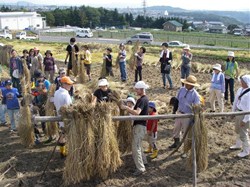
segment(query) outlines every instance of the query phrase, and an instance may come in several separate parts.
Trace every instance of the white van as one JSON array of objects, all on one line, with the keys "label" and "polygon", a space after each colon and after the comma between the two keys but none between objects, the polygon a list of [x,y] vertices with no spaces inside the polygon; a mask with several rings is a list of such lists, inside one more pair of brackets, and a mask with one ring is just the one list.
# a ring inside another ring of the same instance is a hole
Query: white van
[{"label": "white van", "polygon": [[93,34],[91,30],[90,29],[86,29],[82,28],[84,29],[78,29],[76,32],[76,37],[80,37],[89,38],[93,37]]},{"label": "white van", "polygon": [[126,39],[126,43],[131,45],[132,44],[138,41],[143,44],[151,44],[153,41],[153,35],[151,33],[147,32],[141,32],[143,33],[139,33],[131,37]]}]

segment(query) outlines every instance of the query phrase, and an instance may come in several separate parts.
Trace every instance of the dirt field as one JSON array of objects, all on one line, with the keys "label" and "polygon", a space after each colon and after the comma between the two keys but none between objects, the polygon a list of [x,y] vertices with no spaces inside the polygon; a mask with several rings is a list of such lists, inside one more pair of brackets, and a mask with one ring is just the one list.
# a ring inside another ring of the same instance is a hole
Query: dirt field
[{"label": "dirt field", "polygon": [[[122,159],[124,163],[122,167],[108,179],[104,181],[97,179],[79,184],[69,186],[80,187],[103,187],[107,186],[111,187],[120,186],[137,186],[168,187],[176,186],[185,187],[192,186],[192,172],[186,168],[186,160],[180,157],[182,149],[170,158],[166,158],[170,152],[168,147],[172,142],[172,133],[174,120],[162,120],[159,125],[158,138],[159,156],[151,162],[149,157],[149,162],[146,173],[138,177],[131,175],[135,168],[131,154],[123,155]],[[40,177],[48,159],[54,147],[55,142],[48,145],[38,145],[31,148],[26,148],[20,144],[19,136],[15,135],[10,135],[7,127],[0,127],[0,162],[8,161],[11,157],[16,157],[16,164],[5,175],[1,175],[0,180],[0,186],[18,186],[18,182],[22,181],[25,184],[22,186],[39,187],[56,187],[63,186],[62,174],[64,166],[64,160],[60,159],[58,148],[50,163],[44,178],[39,182]],[[238,159],[236,156],[239,151],[231,151],[227,148],[234,143],[235,136],[234,132],[233,121],[229,119],[214,118],[205,121],[208,127],[209,166],[207,170],[198,174],[198,186],[203,187],[211,186],[222,187],[240,186],[245,187],[250,186],[250,158]],[[181,84],[179,80],[180,74],[180,70],[173,70],[172,75],[175,88],[172,90],[164,90],[162,87],[161,75],[159,73],[159,67],[147,66],[143,66],[143,80],[149,84],[151,88],[146,92],[150,100],[158,100],[168,105],[165,108],[168,113],[171,113],[171,108],[168,107],[169,97],[175,96]],[[202,84],[210,81],[210,75],[197,73],[198,83]],[[130,79],[126,84],[126,89],[132,90],[134,78],[134,74],[130,72],[129,75]],[[96,79],[100,70],[97,68],[93,70]],[[115,74],[119,80],[119,72],[115,69]],[[226,110],[230,111],[231,107],[226,104]],[[1,174],[6,170],[0,167]],[[21,180],[17,180],[17,172],[19,179]],[[147,146],[146,141],[144,146]]]}]

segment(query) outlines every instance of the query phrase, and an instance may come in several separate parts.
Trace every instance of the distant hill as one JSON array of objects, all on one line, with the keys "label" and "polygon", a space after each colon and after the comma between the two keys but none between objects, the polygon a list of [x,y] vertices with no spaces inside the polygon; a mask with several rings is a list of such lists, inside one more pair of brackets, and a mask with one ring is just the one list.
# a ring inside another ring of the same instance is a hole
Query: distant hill
[{"label": "distant hill", "polygon": [[243,23],[250,23],[250,11],[207,11],[210,13],[222,16],[225,16],[234,18]]},{"label": "distant hill", "polygon": [[155,11],[161,11],[176,12],[182,12],[187,10],[181,8],[169,6],[151,6],[146,8],[148,9],[146,10]]}]

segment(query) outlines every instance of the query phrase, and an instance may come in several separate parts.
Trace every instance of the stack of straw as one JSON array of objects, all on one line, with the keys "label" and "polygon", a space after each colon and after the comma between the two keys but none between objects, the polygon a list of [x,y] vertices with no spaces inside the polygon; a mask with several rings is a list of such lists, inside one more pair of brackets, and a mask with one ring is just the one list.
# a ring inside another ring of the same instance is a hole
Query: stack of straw
[{"label": "stack of straw", "polygon": [[[196,147],[196,154],[197,168],[199,172],[201,172],[207,169],[208,163],[208,134],[206,124],[204,123],[204,119],[202,107],[199,105],[193,107],[194,114],[194,118],[195,122],[193,127],[194,129],[194,135]],[[192,148],[192,130],[190,130],[188,135],[188,139],[185,143],[184,148],[184,152],[188,153],[187,152]],[[192,166],[193,160],[192,162],[193,156],[191,152],[189,155],[189,157],[187,163],[188,168],[191,168]]]},{"label": "stack of straw", "polygon": [[139,49],[139,46],[140,44],[138,40],[133,47],[132,49],[132,53],[130,58],[129,61],[129,65],[131,70],[134,71],[136,69],[137,57],[136,58],[135,53],[137,53]]},{"label": "stack of straw", "polygon": [[86,82],[87,79],[85,70],[84,63],[82,60],[79,60],[79,83],[83,83],[82,84]]},{"label": "stack of straw", "polygon": [[77,183],[88,180],[97,176],[105,180],[109,175],[117,170],[121,166],[122,162],[120,158],[120,154],[118,144],[116,137],[116,130],[112,120],[112,111],[114,106],[110,103],[99,103],[95,106],[91,105],[89,101],[90,96],[86,96],[87,99],[77,102],[73,105],[67,107],[63,107],[60,112],[63,117],[66,127],[70,126],[67,133],[68,145],[68,155],[65,164],[65,168],[63,176],[65,184],[68,185]]},{"label": "stack of straw", "polygon": [[77,62],[75,54],[75,49],[76,48],[72,47],[72,59],[71,57],[72,63],[72,70],[75,77],[78,75],[78,69]]}]

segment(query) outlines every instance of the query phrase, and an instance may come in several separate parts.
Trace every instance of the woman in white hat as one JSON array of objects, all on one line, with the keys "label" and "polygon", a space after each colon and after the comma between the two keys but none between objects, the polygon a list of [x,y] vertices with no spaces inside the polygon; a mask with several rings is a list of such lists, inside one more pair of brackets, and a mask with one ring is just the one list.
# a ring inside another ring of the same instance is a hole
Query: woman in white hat
[{"label": "woman in white hat", "polygon": [[181,57],[182,61],[181,68],[181,78],[183,79],[187,78],[190,74],[191,65],[191,61],[193,56],[191,52],[189,51],[191,50],[189,45],[187,45],[183,48],[183,52]]},{"label": "woman in white hat", "polygon": [[228,53],[228,57],[225,63],[225,96],[226,103],[228,100],[228,87],[230,91],[230,101],[232,105],[234,101],[234,79],[237,78],[238,78],[239,73],[238,68],[238,64],[235,60],[235,56],[234,52],[230,51]]},{"label": "woman in white hat", "polygon": [[94,92],[92,102],[94,104],[96,104],[96,102],[107,102],[111,101],[110,96],[111,90],[108,88],[109,84],[106,78],[99,78],[98,82],[98,86],[99,88]]},{"label": "woman in white hat", "polygon": [[224,104],[223,99],[224,101],[225,85],[225,78],[223,73],[222,72],[221,65],[219,64],[215,64],[213,67],[213,73],[212,75],[209,99],[211,106],[211,111],[209,112],[215,112],[215,101],[217,97],[218,105],[219,103],[220,112],[223,112],[224,110]]}]

